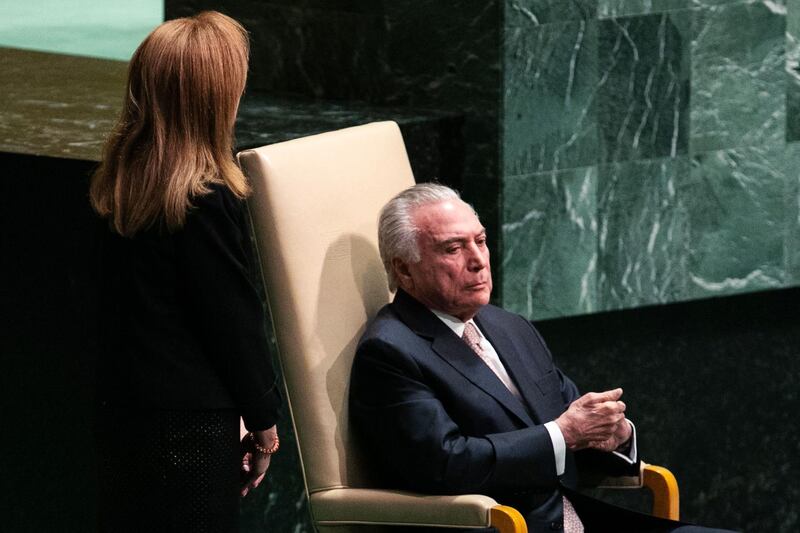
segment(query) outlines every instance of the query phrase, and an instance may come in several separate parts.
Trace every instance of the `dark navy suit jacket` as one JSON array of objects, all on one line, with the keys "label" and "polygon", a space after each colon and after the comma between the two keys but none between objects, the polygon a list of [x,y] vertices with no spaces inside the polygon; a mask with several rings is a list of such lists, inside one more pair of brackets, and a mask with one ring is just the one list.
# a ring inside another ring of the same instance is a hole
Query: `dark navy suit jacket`
[{"label": "dark navy suit jacket", "polygon": [[577,484],[579,471],[620,475],[638,473],[639,465],[629,465],[611,454],[590,450],[567,454],[565,475],[557,477],[553,445],[544,424],[557,418],[579,395],[576,385],[556,367],[542,338],[528,320],[491,305],[483,306],[474,320],[494,347],[525,401],[518,400],[460,338],[429,310],[400,289],[392,303],[384,307],[368,327],[359,344],[353,365],[350,394],[351,422],[365,450],[371,455],[376,485],[439,494],[479,493],[494,497],[500,503],[517,507],[525,516],[530,530],[536,531],[562,519],[562,491]]}]

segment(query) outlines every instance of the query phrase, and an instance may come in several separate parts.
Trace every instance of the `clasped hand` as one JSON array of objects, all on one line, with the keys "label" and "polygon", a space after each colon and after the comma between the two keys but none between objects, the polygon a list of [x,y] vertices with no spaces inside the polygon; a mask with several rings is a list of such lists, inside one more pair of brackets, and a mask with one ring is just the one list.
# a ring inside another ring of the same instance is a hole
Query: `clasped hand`
[{"label": "clasped hand", "polygon": [[277,438],[277,430],[275,425],[266,430],[253,432],[253,437],[246,436],[247,432],[242,425],[241,441],[242,461],[240,476],[240,495],[243,497],[247,495],[249,491],[258,487],[265,477],[266,472],[270,465],[271,455],[262,453],[255,449],[253,438],[263,447],[267,448],[271,447]]},{"label": "clasped hand", "polygon": [[574,451],[589,448],[593,448],[604,451],[614,451],[629,440],[632,432],[631,427],[624,415],[626,406],[620,399],[623,392],[621,388],[599,393],[588,393],[574,401],[562,415],[555,420],[564,437],[567,448]]}]

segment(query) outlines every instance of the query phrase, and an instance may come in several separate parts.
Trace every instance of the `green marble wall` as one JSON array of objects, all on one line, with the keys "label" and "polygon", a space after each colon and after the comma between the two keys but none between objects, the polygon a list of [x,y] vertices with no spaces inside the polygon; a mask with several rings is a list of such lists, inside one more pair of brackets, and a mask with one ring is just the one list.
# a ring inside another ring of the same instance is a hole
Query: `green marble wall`
[{"label": "green marble wall", "polygon": [[800,280],[800,195],[800,0],[762,0],[506,0],[504,13],[502,155],[502,303],[507,307],[536,319],[596,312],[797,285]]}]

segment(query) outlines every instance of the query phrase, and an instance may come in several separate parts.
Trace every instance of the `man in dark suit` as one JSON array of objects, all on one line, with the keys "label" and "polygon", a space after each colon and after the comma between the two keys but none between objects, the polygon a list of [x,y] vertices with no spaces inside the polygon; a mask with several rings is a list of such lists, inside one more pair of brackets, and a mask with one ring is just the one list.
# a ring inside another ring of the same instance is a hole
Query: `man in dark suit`
[{"label": "man in dark suit", "polygon": [[436,184],[420,184],[402,192],[382,210],[379,228],[380,251],[392,289],[398,289],[394,301],[382,309],[369,325],[358,346],[352,372],[350,403],[352,423],[372,455],[377,477],[387,486],[429,493],[482,493],[521,510],[531,531],[688,531],[695,527],[650,517],[610,506],[574,492],[580,475],[595,472],[613,475],[638,474],[639,466],[634,427],[625,417],[621,389],[580,395],[575,384],[555,366],[549,351],[533,325],[524,318],[488,304],[492,285],[485,231],[474,211],[450,189]]}]

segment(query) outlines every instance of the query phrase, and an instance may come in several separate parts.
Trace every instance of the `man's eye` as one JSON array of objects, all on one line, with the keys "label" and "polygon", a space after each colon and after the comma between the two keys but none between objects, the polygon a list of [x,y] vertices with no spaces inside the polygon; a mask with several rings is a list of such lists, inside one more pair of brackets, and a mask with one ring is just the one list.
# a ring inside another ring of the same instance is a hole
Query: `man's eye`
[{"label": "man's eye", "polygon": [[451,247],[447,247],[446,249],[446,253],[451,254],[457,253],[459,251],[459,247],[457,246],[453,246]]},{"label": "man's eye", "polygon": [[476,239],[476,243],[480,246],[482,246],[486,244],[487,240],[485,237],[480,238]]}]

